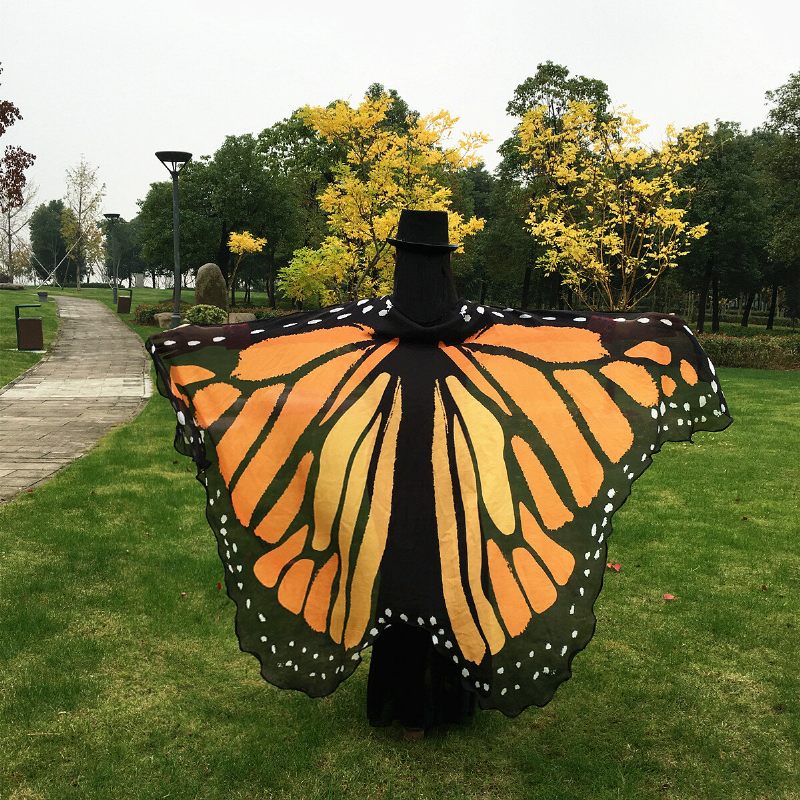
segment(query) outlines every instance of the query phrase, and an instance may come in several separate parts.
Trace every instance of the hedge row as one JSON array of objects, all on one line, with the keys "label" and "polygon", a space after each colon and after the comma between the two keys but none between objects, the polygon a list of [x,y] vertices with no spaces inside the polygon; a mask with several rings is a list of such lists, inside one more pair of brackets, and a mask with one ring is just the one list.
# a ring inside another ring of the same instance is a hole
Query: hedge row
[{"label": "hedge row", "polygon": [[761,335],[744,337],[719,334],[701,334],[697,337],[715,365],[723,367],[739,367],[783,370],[800,368],[800,335],[775,336]]},{"label": "hedge row", "polygon": [[[722,312],[720,315],[720,322],[741,324],[742,312]],[[765,312],[751,312],[749,319],[749,323],[755,325],[766,325],[768,321],[768,314]],[[776,316],[774,320],[774,326],[787,327],[792,326],[793,320],[787,317]],[[711,321],[711,313],[708,309],[706,317],[707,321]]]},{"label": "hedge row", "polygon": [[[173,310],[173,301],[169,299],[155,304],[140,304],[135,307],[133,314],[134,319],[138,324],[156,326],[155,314]],[[276,309],[266,306],[237,306],[231,310],[235,312],[250,313],[254,314],[257,319],[267,319],[279,317],[294,313],[291,309]],[[184,314],[193,304],[181,302],[181,310]]]},{"label": "hedge row", "polygon": [[234,312],[253,313],[257,319],[267,319],[281,317],[296,312],[290,309],[273,308],[268,306],[252,306],[248,307],[242,306],[237,306],[230,310]]}]

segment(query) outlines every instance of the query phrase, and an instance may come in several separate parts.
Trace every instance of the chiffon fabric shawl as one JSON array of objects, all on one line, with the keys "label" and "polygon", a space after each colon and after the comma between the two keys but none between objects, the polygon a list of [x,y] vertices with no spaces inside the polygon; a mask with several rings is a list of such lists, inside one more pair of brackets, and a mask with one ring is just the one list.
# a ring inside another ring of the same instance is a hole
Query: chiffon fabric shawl
[{"label": "chiffon fabric shawl", "polygon": [[732,422],[713,365],[684,321],[669,315],[536,311],[495,308],[462,299],[440,323],[422,327],[398,311],[386,296],[266,320],[215,327],[186,325],[152,336],[146,344],[156,366],[159,391],[171,402],[177,417],[175,448],[194,459],[206,496],[206,515],[216,538],[228,593],[236,606],[236,631],[242,650],[256,655],[266,681],[315,696],[328,695],[357,668],[364,651],[387,627],[401,623],[426,629],[435,648],[453,662],[480,705],[513,716],[531,704],[544,705],[571,672],[572,659],[591,639],[595,626],[593,607],[602,585],[612,518],[664,442],[690,440],[696,431],[721,431]]}]

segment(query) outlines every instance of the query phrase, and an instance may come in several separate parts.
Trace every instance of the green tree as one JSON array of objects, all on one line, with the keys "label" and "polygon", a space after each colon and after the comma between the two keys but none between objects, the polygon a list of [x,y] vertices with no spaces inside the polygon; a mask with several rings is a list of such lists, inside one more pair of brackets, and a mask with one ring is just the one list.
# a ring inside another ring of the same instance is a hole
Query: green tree
[{"label": "green tree", "polygon": [[[571,76],[568,68],[548,60],[537,65],[537,72],[517,86],[511,99],[506,106],[506,113],[520,121],[531,110],[541,106],[545,108],[545,121],[555,132],[559,130],[564,114],[568,111],[570,102],[582,102],[591,104],[598,119],[608,118],[610,101],[607,83],[580,75]],[[531,170],[526,159],[520,152],[520,135],[518,122],[510,138],[503,142],[498,149],[502,159],[499,170],[502,175],[513,177],[526,184],[533,182],[536,176]]]},{"label": "green tree", "polygon": [[410,108],[406,101],[401,97],[395,89],[386,89],[383,84],[377,82],[370,85],[365,92],[365,98],[371,101],[376,101],[385,96],[390,98],[391,103],[383,120],[379,123],[379,127],[403,135],[408,134],[412,126],[420,118],[420,113]]},{"label": "green tree", "polygon": [[[186,283],[187,277],[205,263],[216,259],[219,247],[220,226],[214,212],[213,186],[211,182],[207,156],[188,163],[180,173],[180,245],[181,249],[182,283]],[[161,277],[168,280],[174,273],[172,189],[170,180],[151,184],[146,196],[138,201],[139,209],[135,227],[140,249],[140,258],[155,282]]]},{"label": "green tree", "polygon": [[519,129],[522,119],[531,109],[542,106],[546,109],[545,118],[554,131],[558,129],[571,101],[590,102],[600,118],[607,117],[610,100],[607,86],[603,81],[581,75],[572,75],[567,67],[548,60],[537,65],[537,71],[518,85],[506,107],[506,112],[516,120],[512,135],[499,146],[500,162],[496,171],[497,181],[485,230],[481,233],[488,259],[487,272],[505,296],[504,300],[527,307],[533,298],[537,306],[563,307],[564,299],[569,300],[569,290],[562,288],[559,274],[546,275],[539,271],[533,272],[533,266],[541,254],[541,248],[526,229],[526,220],[530,212],[531,200],[547,190],[542,178],[529,168],[527,158],[522,154]]},{"label": "green tree", "polygon": [[[172,196],[171,185],[168,181],[151,183],[146,196],[138,201],[139,211],[135,219],[135,227],[139,248],[140,257],[145,268],[145,272],[150,274],[154,288],[158,283],[158,278],[171,274],[173,267]],[[181,242],[185,241],[186,227],[182,214],[181,223]]]},{"label": "green tree", "polygon": [[775,266],[772,272],[772,292],[770,318],[774,318],[779,284],[784,285],[787,312],[795,319],[799,315],[798,302],[800,295],[800,71],[791,75],[787,81],[777,89],[767,92],[766,97],[770,107],[765,128],[767,132],[772,134],[771,146],[764,150],[763,163],[770,177],[772,199],[769,218],[768,249]]},{"label": "green tree", "polygon": [[117,262],[117,277],[120,283],[126,280],[131,287],[133,274],[146,272],[145,264],[141,256],[141,248],[138,238],[138,228],[139,222],[137,217],[130,221],[121,218],[115,221],[103,220],[101,226],[103,231],[105,256],[104,263],[104,276],[110,283],[115,275],[114,262]]},{"label": "green tree", "polygon": [[61,222],[65,207],[62,200],[56,199],[39,205],[32,214],[29,225],[29,231],[32,253],[32,265],[41,280],[53,272],[57,283],[65,284],[69,278],[68,272],[67,245],[61,230]]},{"label": "green tree", "polygon": [[273,305],[275,296],[275,275],[289,264],[295,252],[304,248],[315,251],[321,244],[328,232],[326,215],[320,205],[319,197],[333,180],[335,165],[344,158],[345,152],[340,142],[327,140],[303,120],[302,109],[298,109],[289,117],[262,131],[259,137],[259,147],[275,187],[275,217],[270,226],[270,235],[264,254],[269,266],[270,284],[267,288]]},{"label": "green tree", "polygon": [[293,239],[291,216],[287,201],[288,185],[279,172],[274,170],[266,157],[259,138],[248,134],[240,136],[228,136],[209,162],[208,180],[211,191],[211,212],[218,222],[220,234],[226,237],[218,243],[217,262],[231,285],[238,254],[230,249],[231,232],[248,229],[256,238],[267,238],[266,247],[248,259],[246,278],[245,299],[248,300],[254,271],[266,290],[271,304],[275,305],[276,260],[285,246],[286,233]]},{"label": "green tree", "polygon": [[710,299],[712,313],[712,331],[719,331],[721,296],[745,296],[744,325],[748,322],[749,311],[756,293],[764,283],[763,269],[766,261],[766,198],[757,158],[759,143],[758,137],[745,134],[738,123],[718,120],[713,131],[706,138],[704,147],[708,156],[687,171],[686,181],[697,188],[688,217],[692,225],[708,222],[708,234],[697,242],[686,257],[682,278],[684,285],[698,293],[697,329],[701,332],[705,329],[706,309]]},{"label": "green tree", "polygon": [[[231,231],[246,229],[269,241],[264,251],[247,259],[245,300],[249,299],[250,285],[255,280],[267,290],[271,303],[275,305],[275,277],[279,263],[287,263],[292,251],[303,244],[303,229],[291,180],[276,154],[268,152],[264,136],[247,135],[228,136],[212,156],[204,156],[189,163],[181,174],[181,258],[185,273],[194,272],[204,263],[212,261],[218,264],[229,283],[233,264],[228,244]],[[172,262],[172,212],[170,183],[153,183],[145,198],[139,202],[139,231],[143,259],[151,271],[169,272]],[[290,151],[281,148],[282,155]]]}]

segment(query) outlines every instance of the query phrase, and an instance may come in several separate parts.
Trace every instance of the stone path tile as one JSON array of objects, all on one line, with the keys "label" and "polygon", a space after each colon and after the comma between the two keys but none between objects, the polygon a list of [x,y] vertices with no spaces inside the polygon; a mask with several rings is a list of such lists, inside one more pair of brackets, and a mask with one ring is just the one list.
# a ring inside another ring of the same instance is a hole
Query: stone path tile
[{"label": "stone path tile", "polygon": [[56,295],[61,325],[58,339],[45,357],[29,371],[0,391],[0,504],[20,492],[38,485],[64,466],[87,452],[108,430],[136,416],[152,392],[150,378],[150,361],[139,338],[104,305],[97,301]]}]

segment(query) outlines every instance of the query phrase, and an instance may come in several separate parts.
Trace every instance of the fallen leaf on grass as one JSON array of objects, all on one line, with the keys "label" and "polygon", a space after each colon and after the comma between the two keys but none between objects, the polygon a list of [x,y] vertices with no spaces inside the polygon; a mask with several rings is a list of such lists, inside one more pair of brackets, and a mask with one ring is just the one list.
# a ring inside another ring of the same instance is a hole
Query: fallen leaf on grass
[{"label": "fallen leaf on grass", "polygon": [[677,599],[674,595],[667,593],[666,593],[662,595],[662,599],[666,601],[673,601]]},{"label": "fallen leaf on grass", "polygon": [[621,563],[607,563],[606,566],[607,568],[616,572],[620,572],[621,568]]}]

